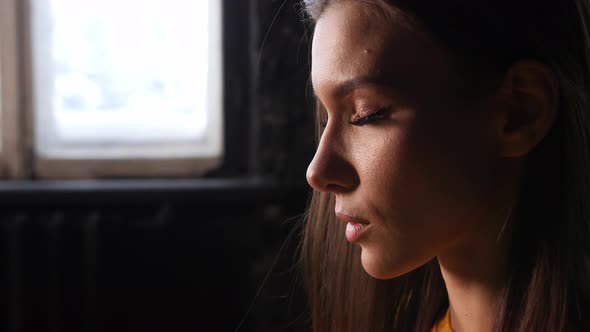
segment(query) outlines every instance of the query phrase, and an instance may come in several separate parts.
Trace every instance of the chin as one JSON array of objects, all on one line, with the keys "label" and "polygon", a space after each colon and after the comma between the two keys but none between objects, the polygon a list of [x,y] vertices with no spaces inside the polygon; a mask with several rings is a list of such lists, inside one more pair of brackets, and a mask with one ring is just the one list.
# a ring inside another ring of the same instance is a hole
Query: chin
[{"label": "chin", "polygon": [[392,279],[408,273],[427,263],[430,260],[410,260],[412,261],[404,260],[404,261],[397,259],[385,259],[383,255],[378,254],[362,248],[361,259],[361,263],[365,272],[375,279],[384,280]]}]

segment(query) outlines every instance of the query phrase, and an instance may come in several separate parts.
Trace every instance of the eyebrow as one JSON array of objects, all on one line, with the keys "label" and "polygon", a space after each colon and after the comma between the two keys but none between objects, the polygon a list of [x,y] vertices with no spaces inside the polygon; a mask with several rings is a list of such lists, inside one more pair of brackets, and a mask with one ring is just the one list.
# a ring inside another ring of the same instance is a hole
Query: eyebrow
[{"label": "eyebrow", "polygon": [[[335,86],[333,90],[332,95],[340,97],[350,94],[353,91],[359,88],[370,86],[385,86],[392,85],[392,82],[379,75],[368,75],[364,76],[361,76],[344,81],[339,83]],[[317,94],[314,87],[314,93],[317,98]]]}]

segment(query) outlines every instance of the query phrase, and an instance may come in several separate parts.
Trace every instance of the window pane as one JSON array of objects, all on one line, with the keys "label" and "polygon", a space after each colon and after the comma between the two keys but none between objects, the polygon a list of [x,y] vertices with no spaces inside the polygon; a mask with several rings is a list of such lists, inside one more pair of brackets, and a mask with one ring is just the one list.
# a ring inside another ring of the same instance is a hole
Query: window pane
[{"label": "window pane", "polygon": [[113,151],[113,147],[130,146],[161,146],[165,144],[181,144],[185,147],[192,145],[197,152],[197,146],[213,142],[209,137],[219,121],[221,106],[215,77],[220,75],[219,66],[211,66],[212,46],[220,44],[210,38],[219,38],[219,26],[210,21],[212,11],[209,5],[220,1],[166,0],[32,0],[32,16],[35,101],[34,111],[38,149],[47,154],[51,151],[89,151],[96,154],[98,150]]}]

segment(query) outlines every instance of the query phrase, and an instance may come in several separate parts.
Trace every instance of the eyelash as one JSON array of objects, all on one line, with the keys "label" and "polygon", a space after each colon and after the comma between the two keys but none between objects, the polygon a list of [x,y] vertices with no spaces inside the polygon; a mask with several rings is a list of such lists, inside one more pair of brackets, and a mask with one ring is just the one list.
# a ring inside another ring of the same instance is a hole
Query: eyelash
[{"label": "eyelash", "polygon": [[350,124],[358,126],[362,126],[368,123],[384,118],[387,114],[391,107],[383,107],[385,108],[378,109],[378,110],[367,115],[354,120],[349,122]]},{"label": "eyelash", "polygon": [[[390,110],[392,108],[389,106],[390,107],[385,107],[381,108],[376,111],[369,114],[365,116],[361,117],[349,122],[350,124],[358,126],[362,126],[368,123],[384,118]],[[322,119],[320,123],[321,128],[325,128],[327,125],[327,119]]]}]

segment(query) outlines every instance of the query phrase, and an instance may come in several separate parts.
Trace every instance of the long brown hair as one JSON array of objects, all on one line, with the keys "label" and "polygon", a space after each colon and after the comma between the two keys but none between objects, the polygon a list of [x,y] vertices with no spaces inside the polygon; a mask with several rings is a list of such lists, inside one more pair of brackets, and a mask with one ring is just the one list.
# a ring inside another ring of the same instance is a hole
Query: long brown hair
[{"label": "long brown hair", "polygon": [[[588,265],[590,249],[590,29],[590,4],[588,0],[483,0],[479,1],[363,0],[365,4],[387,13],[394,11],[403,13],[454,56],[457,68],[465,74],[465,81],[474,86],[486,86],[472,82],[491,82],[505,74],[511,64],[522,59],[533,59],[551,66],[560,80],[561,96],[560,105],[555,124],[543,141],[527,156],[525,173],[518,199],[510,219],[510,248],[508,256],[508,281],[502,294],[495,325],[497,331],[557,331],[590,330],[590,324],[583,316],[590,298]],[[428,331],[448,308],[448,299],[443,279],[436,259],[405,275],[391,280],[377,280],[367,275],[360,264],[360,249],[344,240],[344,223],[337,221],[334,214],[334,197],[328,193],[314,192],[308,211],[301,253],[314,331]],[[331,3],[346,0],[304,0],[308,15],[315,21]],[[326,112],[318,102],[317,111],[319,124]],[[318,125],[318,137],[322,134]]]}]

